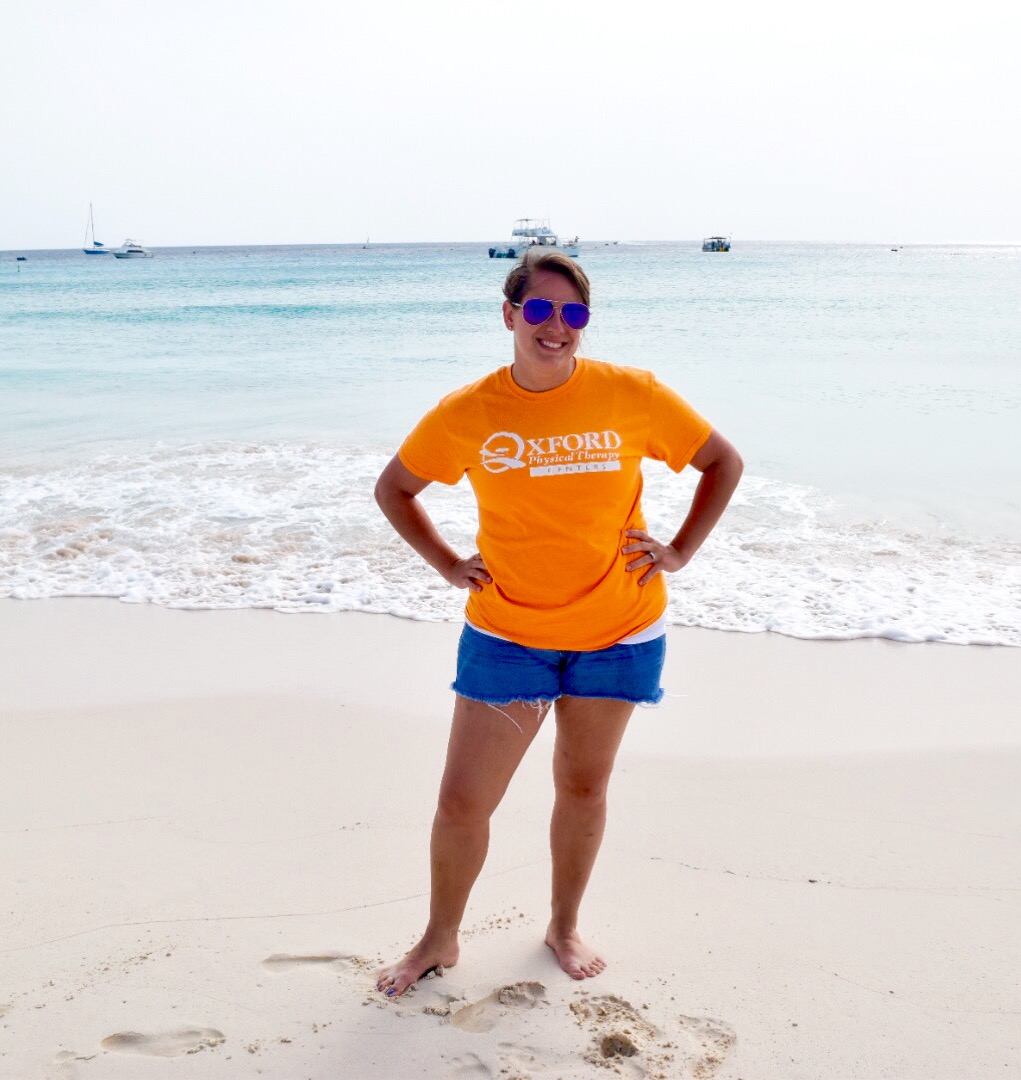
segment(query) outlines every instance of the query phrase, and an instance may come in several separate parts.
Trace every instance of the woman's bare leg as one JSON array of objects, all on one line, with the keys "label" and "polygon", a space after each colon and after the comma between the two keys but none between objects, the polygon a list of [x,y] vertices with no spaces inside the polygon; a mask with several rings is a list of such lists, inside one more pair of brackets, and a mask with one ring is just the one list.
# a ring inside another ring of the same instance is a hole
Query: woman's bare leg
[{"label": "woman's bare leg", "polygon": [[429,922],[421,939],[403,959],[379,972],[376,987],[390,996],[398,996],[432,968],[453,966],[459,957],[458,932],[472,886],[480,873],[488,850],[489,822],[523,756],[540,726],[547,708],[520,702],[496,707],[457,696],[446,760],[431,837],[431,892]]},{"label": "woman's bare leg", "polygon": [[550,829],[552,860],[552,916],[545,939],[565,972],[577,980],[596,975],[606,967],[604,959],[582,941],[577,930],[579,908],[600,847],[605,825],[607,789],[615,758],[634,705],[624,701],[563,697],[556,704],[557,733],[554,754],[554,779],[556,795]]}]

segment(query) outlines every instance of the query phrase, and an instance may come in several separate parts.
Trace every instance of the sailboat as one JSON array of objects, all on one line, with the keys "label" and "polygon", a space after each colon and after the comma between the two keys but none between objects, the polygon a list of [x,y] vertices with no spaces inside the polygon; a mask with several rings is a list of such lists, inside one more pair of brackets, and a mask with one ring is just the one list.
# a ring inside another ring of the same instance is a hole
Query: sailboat
[{"label": "sailboat", "polygon": [[[94,230],[93,211],[92,203],[90,201],[89,218],[85,235],[83,250],[86,255],[97,255],[109,253],[109,249],[103,244],[95,240]],[[91,235],[91,244],[88,242]]]}]

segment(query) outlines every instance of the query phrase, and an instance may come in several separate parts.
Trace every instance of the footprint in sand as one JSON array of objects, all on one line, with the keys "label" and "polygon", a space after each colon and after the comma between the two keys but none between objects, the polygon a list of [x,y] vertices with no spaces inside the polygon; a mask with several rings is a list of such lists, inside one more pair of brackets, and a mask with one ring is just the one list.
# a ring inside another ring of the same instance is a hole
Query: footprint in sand
[{"label": "footprint in sand", "polygon": [[225,1041],[223,1033],[215,1029],[203,1028],[194,1028],[149,1034],[126,1032],[114,1034],[102,1040],[101,1045],[103,1049],[122,1053],[164,1057],[173,1057],[186,1054],[193,1054],[219,1045]]},{"label": "footprint in sand", "polygon": [[630,1002],[612,995],[587,998],[572,1003],[570,1007],[578,1022],[590,1031],[593,1041],[583,1059],[591,1065],[614,1067],[619,1074],[636,1076],[667,1075],[697,1080],[711,1080],[722,1066],[736,1039],[733,1029],[723,1021],[707,1017],[679,1016],[675,1022],[668,1022],[663,1030],[655,1028]]},{"label": "footprint in sand", "polygon": [[636,1075],[645,1075],[645,1069],[637,1066],[642,1062],[661,1064],[661,1032],[644,1018],[629,1002],[613,995],[586,998],[571,1003],[570,1009],[578,1021],[589,1029],[593,1037],[592,1047],[583,1057],[590,1065],[608,1066],[614,1064],[619,1066],[630,1061]]},{"label": "footprint in sand", "polygon": [[57,1053],[52,1060],[53,1071],[47,1075],[64,1080],[76,1080],[83,1075],[78,1067],[78,1063],[87,1062],[98,1056],[98,1053],[88,1055],[79,1053],[73,1050],[65,1050]]},{"label": "footprint in sand", "polygon": [[691,1017],[682,1015],[678,1019],[680,1026],[691,1042],[697,1045],[693,1060],[689,1066],[693,1080],[711,1080],[722,1065],[727,1055],[736,1041],[736,1034],[726,1022],[706,1017]]},{"label": "footprint in sand", "polygon": [[345,969],[360,965],[360,958],[345,954],[330,952],[320,954],[310,955],[273,954],[262,961],[262,967],[270,971],[283,972],[298,969],[325,967],[336,965]]},{"label": "footprint in sand", "polygon": [[465,1057],[454,1058],[451,1062],[452,1071],[449,1075],[449,1080],[492,1080],[493,1074],[492,1070],[486,1066],[476,1054],[469,1054]]},{"label": "footprint in sand", "polygon": [[478,1033],[490,1031],[504,1016],[511,1012],[531,1009],[540,1001],[546,999],[546,990],[542,983],[523,981],[497,989],[477,1002],[468,1005],[452,1013],[450,1019],[451,1023],[462,1030]]}]

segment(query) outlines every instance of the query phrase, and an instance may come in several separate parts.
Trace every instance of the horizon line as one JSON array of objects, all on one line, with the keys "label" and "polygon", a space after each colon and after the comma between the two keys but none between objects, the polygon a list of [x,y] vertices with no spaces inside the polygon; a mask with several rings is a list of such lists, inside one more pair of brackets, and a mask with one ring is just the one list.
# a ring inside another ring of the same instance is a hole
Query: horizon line
[{"label": "horizon line", "polygon": [[[152,248],[164,250],[256,248],[302,248],[319,247],[326,248],[349,247],[363,248],[407,246],[434,246],[448,244],[485,247],[491,244],[491,240],[436,240],[326,241],[304,242],[299,241],[242,243],[193,243],[147,244]],[[774,239],[748,239],[738,242],[751,245],[786,244],[863,246],[880,246],[899,249],[910,247],[1006,247],[1021,246],[1021,240],[923,240],[901,241],[879,240]],[[693,237],[676,239],[612,239],[598,238],[580,242],[580,247],[656,244],[700,244],[704,238]],[[20,247],[0,249],[0,255],[16,254],[24,252],[72,252],[83,250],[79,244],[69,247]]]}]

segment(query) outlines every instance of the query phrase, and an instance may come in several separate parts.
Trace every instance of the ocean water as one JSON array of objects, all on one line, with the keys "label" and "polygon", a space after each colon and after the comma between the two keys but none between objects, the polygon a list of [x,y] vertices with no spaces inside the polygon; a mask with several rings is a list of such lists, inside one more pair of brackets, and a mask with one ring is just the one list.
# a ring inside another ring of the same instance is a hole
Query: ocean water
[{"label": "ocean water", "polygon": [[[0,253],[0,597],[105,596],[191,608],[267,607],[290,612],[371,611],[424,619],[458,619],[464,601],[395,538],[370,497],[375,477],[419,416],[443,394],[511,360],[510,340],[499,315],[505,261],[487,259],[485,244],[401,245],[168,249],[143,262],[84,256],[80,251]],[[581,260],[593,281],[593,315],[582,349],[589,356],[651,369],[686,397],[743,451],[747,472],[730,510],[695,562],[671,580],[670,620],[677,624],[818,638],[883,637],[906,641],[1021,644],[1021,247],[741,244],[729,254],[702,254],[697,243],[584,243]],[[669,538],[683,516],[697,477],[648,463],[645,507],[654,533]],[[452,490],[433,484],[422,497],[454,546],[471,551],[477,519],[464,481]]]}]

